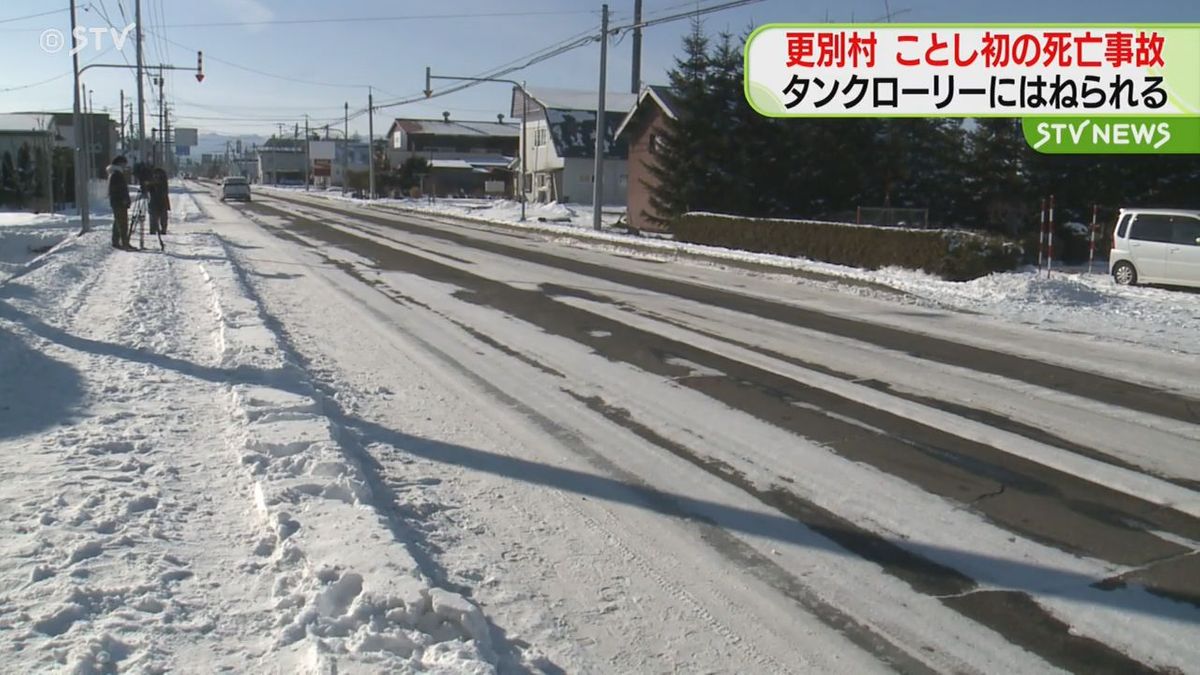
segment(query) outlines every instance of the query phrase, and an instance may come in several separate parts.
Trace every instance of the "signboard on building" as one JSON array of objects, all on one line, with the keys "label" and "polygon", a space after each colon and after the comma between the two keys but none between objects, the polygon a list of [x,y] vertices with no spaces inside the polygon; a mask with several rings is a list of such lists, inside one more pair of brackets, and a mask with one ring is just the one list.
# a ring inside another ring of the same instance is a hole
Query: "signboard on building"
[{"label": "signboard on building", "polygon": [[176,128],[174,131],[175,142],[177,146],[195,146],[199,145],[198,140],[198,130],[194,128]]},{"label": "signboard on building", "polygon": [[332,159],[313,159],[313,175],[317,177],[327,177],[331,176],[332,163]]},{"label": "signboard on building", "polygon": [[314,160],[334,160],[336,156],[338,141],[311,141],[309,144],[309,151],[310,157]]},{"label": "signboard on building", "polygon": [[181,157],[186,156],[190,156],[190,146],[186,145],[176,145],[176,155]]}]

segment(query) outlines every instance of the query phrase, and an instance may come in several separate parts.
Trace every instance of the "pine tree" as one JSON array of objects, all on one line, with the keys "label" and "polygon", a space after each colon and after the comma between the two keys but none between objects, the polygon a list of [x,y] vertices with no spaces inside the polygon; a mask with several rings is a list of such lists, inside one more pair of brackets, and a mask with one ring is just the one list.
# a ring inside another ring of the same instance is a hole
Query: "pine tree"
[{"label": "pine tree", "polygon": [[39,146],[35,151],[34,158],[33,197],[40,199],[48,196],[48,192],[47,194],[50,167],[48,154],[45,147]]},{"label": "pine tree", "polygon": [[16,189],[17,193],[16,200],[19,207],[24,207],[29,199],[33,196],[35,181],[35,167],[33,161],[31,148],[28,143],[23,143],[18,150],[16,162]]},{"label": "pine tree", "polygon": [[9,151],[5,151],[2,157],[0,157],[0,205],[16,204],[17,190],[18,192],[16,173],[13,161],[13,157]]},{"label": "pine tree", "polygon": [[1015,119],[988,118],[976,120],[974,129],[969,133],[967,148],[968,157],[966,186],[972,195],[971,225],[986,229],[1000,229],[1015,233],[1021,229],[1036,226],[1035,208],[1029,206],[1034,197],[1030,192],[1026,167],[1027,145],[1020,128],[1020,121]]},{"label": "pine tree", "polygon": [[712,122],[709,116],[711,102],[708,89],[710,61],[708,52],[709,42],[698,20],[693,20],[691,32],[684,39],[684,56],[676,59],[675,68],[669,72],[669,81],[674,94],[677,119],[667,125],[662,135],[658,161],[647,168],[658,184],[650,199],[652,207],[666,221],[689,211],[704,210],[709,201],[705,193],[705,179],[708,173],[708,155],[715,136],[712,132]]}]

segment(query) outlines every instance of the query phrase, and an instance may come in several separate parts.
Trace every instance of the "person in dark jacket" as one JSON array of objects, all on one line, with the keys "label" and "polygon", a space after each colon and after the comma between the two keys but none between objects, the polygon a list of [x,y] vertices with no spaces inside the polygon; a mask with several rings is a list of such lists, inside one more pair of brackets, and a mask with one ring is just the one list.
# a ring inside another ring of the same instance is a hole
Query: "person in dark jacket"
[{"label": "person in dark jacket", "polygon": [[150,234],[165,234],[167,230],[167,217],[170,210],[169,185],[167,174],[161,167],[153,170],[151,181],[147,184],[148,199],[149,197],[148,210]]},{"label": "person in dark jacket", "polygon": [[108,169],[108,195],[113,214],[112,239],[112,246],[118,248],[130,248],[129,213],[131,202],[128,183],[124,170],[127,164],[127,159],[123,156],[115,157]]}]

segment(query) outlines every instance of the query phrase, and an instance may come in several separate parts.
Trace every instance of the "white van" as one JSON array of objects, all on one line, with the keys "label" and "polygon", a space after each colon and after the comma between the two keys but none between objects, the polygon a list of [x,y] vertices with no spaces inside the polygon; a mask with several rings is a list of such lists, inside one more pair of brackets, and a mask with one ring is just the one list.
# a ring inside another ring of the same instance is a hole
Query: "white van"
[{"label": "white van", "polygon": [[1142,283],[1200,287],[1200,211],[1164,209],[1122,209],[1119,214],[1114,236],[1109,268],[1117,284],[1127,285]]},{"label": "white van", "polygon": [[251,195],[249,183],[245,177],[235,176],[231,176],[223,179],[221,186],[220,200],[225,201],[229,199],[251,201]]}]

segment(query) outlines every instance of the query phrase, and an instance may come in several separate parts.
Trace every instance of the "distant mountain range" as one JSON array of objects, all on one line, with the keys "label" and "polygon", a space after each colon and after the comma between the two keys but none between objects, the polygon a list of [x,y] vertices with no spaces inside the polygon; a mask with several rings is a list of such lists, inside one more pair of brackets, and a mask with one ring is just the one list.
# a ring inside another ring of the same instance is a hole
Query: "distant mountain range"
[{"label": "distant mountain range", "polygon": [[236,152],[238,141],[241,141],[243,148],[247,150],[255,144],[261,146],[267,140],[268,136],[256,135],[231,135],[208,132],[201,132],[198,136],[199,145],[191,150],[193,157],[198,160],[202,154],[225,154],[227,143],[231,143],[232,150]]}]

